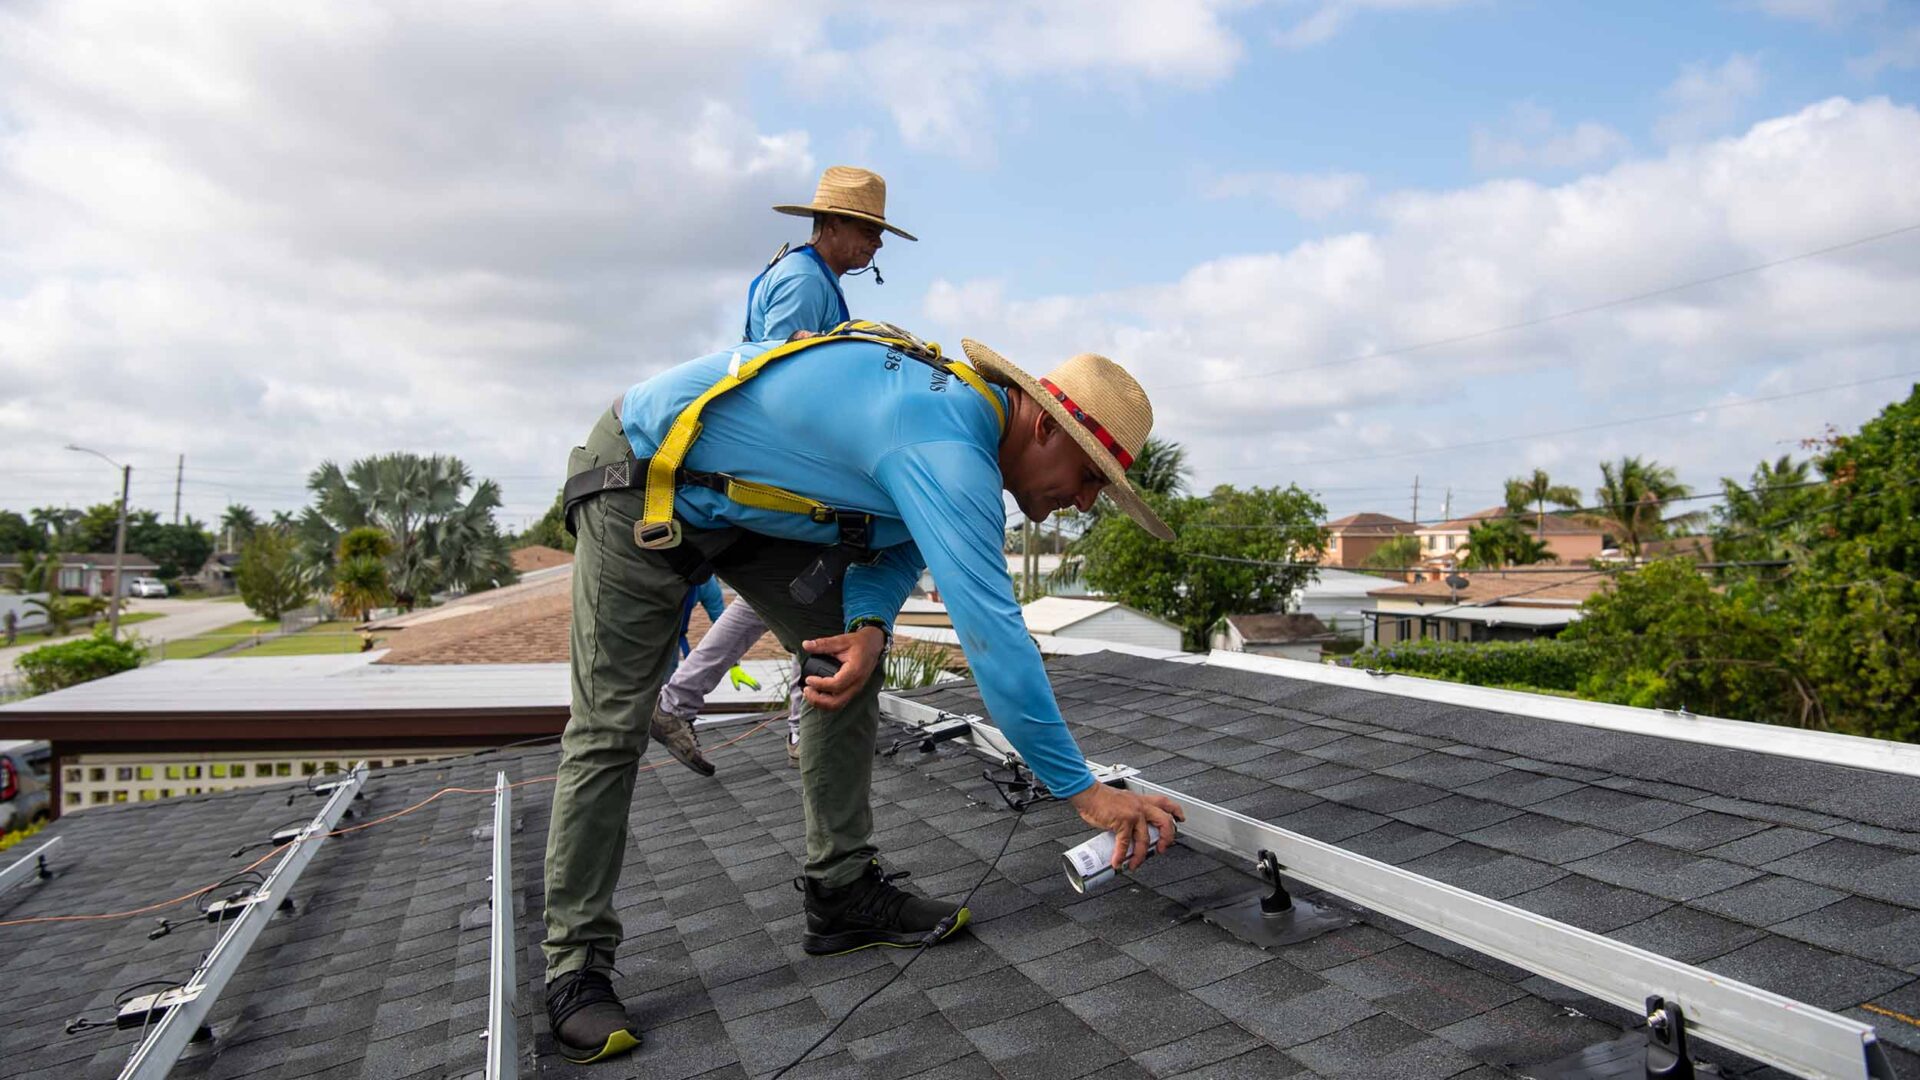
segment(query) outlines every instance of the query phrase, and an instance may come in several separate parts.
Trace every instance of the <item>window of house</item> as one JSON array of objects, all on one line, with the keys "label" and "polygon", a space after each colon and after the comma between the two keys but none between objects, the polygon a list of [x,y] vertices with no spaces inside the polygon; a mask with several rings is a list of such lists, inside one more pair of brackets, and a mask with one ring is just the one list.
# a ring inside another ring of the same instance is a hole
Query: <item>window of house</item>
[{"label": "window of house", "polygon": [[169,788],[160,788],[160,797],[164,799],[172,797],[174,793],[173,789]]},{"label": "window of house", "polygon": [[137,777],[141,780],[151,780],[155,778],[155,769],[151,766],[139,766],[137,772]]},{"label": "window of house", "polygon": [[317,762],[306,761],[301,763],[301,775],[310,777],[316,775],[320,769]]},{"label": "window of house", "polygon": [[323,772],[330,775],[339,773],[341,770],[339,763],[334,761],[328,761],[323,764]]},{"label": "window of house", "polygon": [[292,767],[290,762],[279,762],[274,765],[274,775],[278,777],[288,777],[292,775]]},{"label": "window of house", "polygon": [[270,763],[256,763],[254,766],[254,773],[255,777],[271,777],[274,773],[274,766]]},{"label": "window of house", "polygon": [[159,798],[157,789],[142,789],[138,792],[140,801],[150,801]]},{"label": "window of house", "polygon": [[106,782],[106,771],[104,767],[93,767],[88,769],[88,779],[92,782]]},{"label": "window of house", "polygon": [[76,767],[70,767],[64,770],[65,781],[69,783],[77,783],[81,782],[84,775],[84,770]]},{"label": "window of house", "polygon": [[176,765],[169,765],[164,768],[165,778],[171,780],[177,780],[182,778],[182,771],[180,766]]},{"label": "window of house", "polygon": [[112,793],[112,801],[115,803],[125,803],[129,801],[130,792],[124,789],[116,790]]},{"label": "window of house", "polygon": [[116,768],[116,780],[122,782],[130,781],[134,779],[134,769],[129,766],[120,766]]},{"label": "window of house", "polygon": [[229,766],[225,763],[214,763],[209,767],[211,777],[216,778],[226,778],[229,774]]},{"label": "window of house", "polygon": [[106,791],[95,791],[90,793],[90,803],[95,805],[104,804],[110,801],[110,793]]},{"label": "window of house", "polygon": [[79,792],[70,791],[65,792],[65,804],[71,806],[76,806],[81,804],[82,798]]}]

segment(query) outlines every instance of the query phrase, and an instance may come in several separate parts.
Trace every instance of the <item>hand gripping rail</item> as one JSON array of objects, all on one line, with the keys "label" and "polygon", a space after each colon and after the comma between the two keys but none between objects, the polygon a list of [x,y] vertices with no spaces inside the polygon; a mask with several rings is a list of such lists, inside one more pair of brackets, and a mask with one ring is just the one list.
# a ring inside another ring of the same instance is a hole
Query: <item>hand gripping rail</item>
[{"label": "hand gripping rail", "polygon": [[366,780],[367,766],[362,761],[334,787],[320,813],[301,829],[243,912],[231,921],[186,985],[171,995],[173,1001],[162,1019],[153,1026],[120,1073],[119,1080],[159,1080],[166,1076],[202,1025],[218,997],[297,880],[342,817]]},{"label": "hand gripping rail", "polygon": [[0,872],[0,896],[29,881],[52,876],[45,865],[46,856],[62,841],[59,836],[46,841]]},{"label": "hand gripping rail", "polygon": [[[1276,854],[1287,876],[1640,1014],[1652,994],[1683,1007],[1689,1037],[1705,1039],[1759,1061],[1815,1080],[1893,1080],[1893,1072],[1871,1026],[1336,847],[1191,797],[1133,773],[1124,780],[1129,790],[1165,795],[1180,803],[1187,817],[1179,835],[1256,863],[1262,849]],[[925,728],[962,719],[974,730],[964,742],[990,757],[1003,756],[1012,749],[1002,733],[975,716],[960,716],[889,694],[881,694],[881,713],[898,723]]]},{"label": "hand gripping rail", "polygon": [[484,1080],[515,1080],[518,1076],[517,1031],[514,1004],[517,989],[513,903],[511,880],[511,834],[512,830],[511,787],[504,771],[497,773],[494,810],[490,902],[490,959]]}]

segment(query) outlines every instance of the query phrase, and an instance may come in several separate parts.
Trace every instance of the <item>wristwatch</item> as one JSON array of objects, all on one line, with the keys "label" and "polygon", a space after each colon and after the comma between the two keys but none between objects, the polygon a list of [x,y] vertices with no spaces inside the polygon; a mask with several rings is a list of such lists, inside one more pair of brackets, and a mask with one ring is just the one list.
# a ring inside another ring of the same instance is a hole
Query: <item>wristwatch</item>
[{"label": "wristwatch", "polygon": [[881,630],[884,638],[882,656],[890,653],[893,636],[892,632],[884,620],[869,616],[855,619],[848,624],[847,632],[852,633],[865,626],[872,626]]}]

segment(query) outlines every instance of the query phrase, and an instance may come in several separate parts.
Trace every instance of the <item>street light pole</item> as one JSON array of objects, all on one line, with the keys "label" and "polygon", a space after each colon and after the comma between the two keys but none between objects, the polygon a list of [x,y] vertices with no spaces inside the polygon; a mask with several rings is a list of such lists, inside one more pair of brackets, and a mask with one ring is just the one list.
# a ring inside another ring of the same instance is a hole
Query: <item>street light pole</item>
[{"label": "street light pole", "polygon": [[113,578],[113,595],[110,600],[110,637],[117,640],[122,598],[124,591],[123,573],[127,526],[131,465],[122,465],[98,451],[68,443],[65,449],[91,454],[100,458],[122,471],[122,491],[120,501],[116,537]]}]

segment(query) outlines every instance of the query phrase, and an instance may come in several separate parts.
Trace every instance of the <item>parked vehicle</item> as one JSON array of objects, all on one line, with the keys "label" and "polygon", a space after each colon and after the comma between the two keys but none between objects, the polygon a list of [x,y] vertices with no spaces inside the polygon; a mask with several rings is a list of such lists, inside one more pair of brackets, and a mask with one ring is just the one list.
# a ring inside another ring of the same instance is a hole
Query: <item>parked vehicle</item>
[{"label": "parked vehicle", "polygon": [[151,577],[137,577],[130,579],[128,587],[128,595],[137,598],[165,598],[169,593],[168,587],[160,579]]},{"label": "parked vehicle", "polygon": [[0,835],[51,817],[51,780],[52,757],[50,743],[40,740],[0,741]]}]

